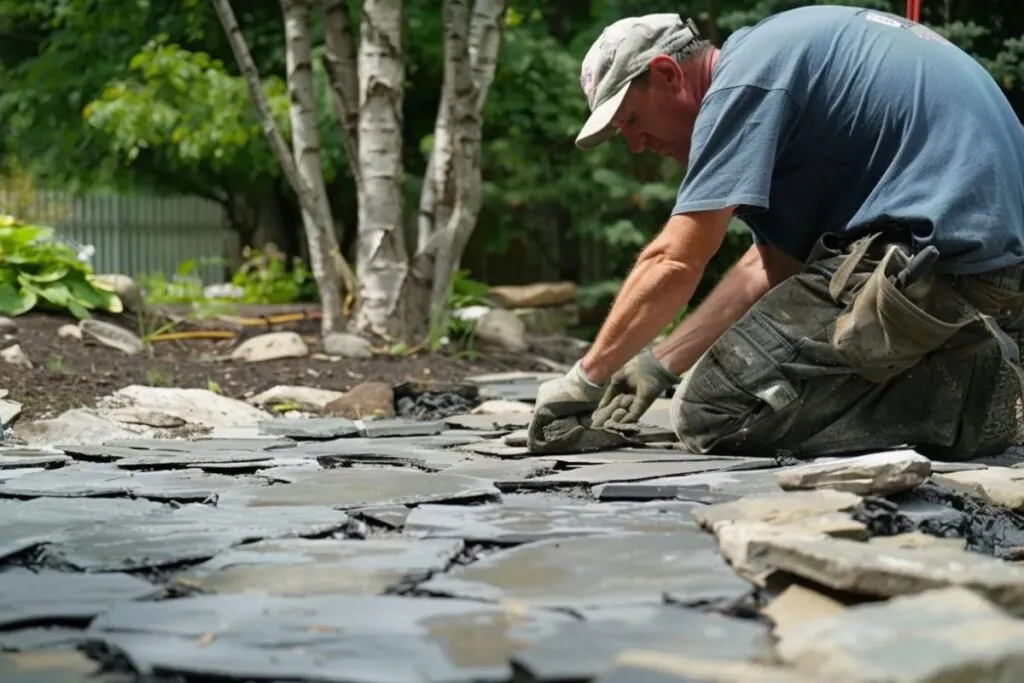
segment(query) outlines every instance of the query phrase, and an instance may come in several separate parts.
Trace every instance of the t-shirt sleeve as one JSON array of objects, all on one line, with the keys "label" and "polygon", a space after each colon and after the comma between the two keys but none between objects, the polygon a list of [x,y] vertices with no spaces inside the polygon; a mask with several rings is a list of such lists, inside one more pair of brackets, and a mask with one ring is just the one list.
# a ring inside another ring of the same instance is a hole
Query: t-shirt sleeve
[{"label": "t-shirt sleeve", "polygon": [[714,91],[706,97],[695,123],[687,172],[678,192],[673,215],[693,211],[706,211],[741,205],[768,210],[772,175],[778,153],[783,147],[798,114],[799,109],[785,90],[743,85]]}]

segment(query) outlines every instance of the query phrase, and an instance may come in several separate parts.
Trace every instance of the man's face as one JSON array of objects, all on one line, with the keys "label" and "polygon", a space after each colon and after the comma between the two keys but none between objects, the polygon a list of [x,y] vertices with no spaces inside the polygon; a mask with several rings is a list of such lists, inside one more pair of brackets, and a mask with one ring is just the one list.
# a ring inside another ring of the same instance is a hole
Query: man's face
[{"label": "man's face", "polygon": [[625,138],[632,153],[648,151],[673,158],[685,165],[688,161],[693,128],[700,105],[700,98],[696,93],[695,84],[689,82],[684,71],[674,59],[666,56],[659,56],[654,59],[647,74],[633,83],[626,95],[612,123]]}]

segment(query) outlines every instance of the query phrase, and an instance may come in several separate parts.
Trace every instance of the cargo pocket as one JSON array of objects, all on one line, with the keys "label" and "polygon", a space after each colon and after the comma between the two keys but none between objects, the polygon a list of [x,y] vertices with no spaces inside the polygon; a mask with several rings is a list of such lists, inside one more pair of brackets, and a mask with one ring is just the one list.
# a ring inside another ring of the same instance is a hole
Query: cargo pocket
[{"label": "cargo pocket", "polygon": [[956,319],[942,321],[924,309],[936,294],[934,290],[937,282],[933,274],[925,273],[919,280],[901,288],[897,282],[897,275],[906,268],[910,258],[899,245],[889,245],[884,256],[854,295],[851,302],[837,318],[830,337],[830,344],[855,373],[875,382],[887,381],[908,370],[929,354],[943,347],[964,327],[977,319],[977,314],[968,307],[951,307]]}]

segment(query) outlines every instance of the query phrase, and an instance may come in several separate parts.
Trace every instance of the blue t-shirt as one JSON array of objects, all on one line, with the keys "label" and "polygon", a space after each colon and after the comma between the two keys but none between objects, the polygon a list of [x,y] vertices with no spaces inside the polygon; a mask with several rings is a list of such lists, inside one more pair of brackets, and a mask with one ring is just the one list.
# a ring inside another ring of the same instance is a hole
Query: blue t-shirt
[{"label": "blue t-shirt", "polygon": [[852,7],[812,6],[783,12],[733,34],[724,44],[696,121],[687,173],[678,194],[674,213],[718,209],[738,204],[737,215],[752,228],[756,241],[769,243],[797,260],[805,260],[819,236],[884,218],[921,220],[926,227],[914,234],[919,248],[933,243],[940,251],[939,271],[958,274],[979,272],[1024,262],[1024,129],[997,83],[972,57],[925,27],[894,15]]}]

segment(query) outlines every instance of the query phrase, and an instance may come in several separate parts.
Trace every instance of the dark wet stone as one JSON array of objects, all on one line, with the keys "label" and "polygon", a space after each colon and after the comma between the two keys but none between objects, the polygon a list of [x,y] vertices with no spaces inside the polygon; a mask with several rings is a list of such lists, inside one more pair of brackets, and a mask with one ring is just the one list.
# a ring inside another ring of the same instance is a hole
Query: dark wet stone
[{"label": "dark wet stone", "polygon": [[713,504],[729,502],[738,500],[741,496],[713,492],[706,486],[651,485],[648,481],[638,483],[611,483],[598,487],[597,497],[599,501],[606,502],[620,501],[627,502],[633,502],[657,500],[671,500],[675,499],[706,504]]},{"label": "dark wet stone", "polygon": [[274,468],[285,471],[276,476],[286,476],[290,482],[229,492],[224,502],[237,500],[241,504],[257,507],[291,505],[322,505],[341,509],[371,506],[433,502],[498,500],[500,495],[490,482],[478,478],[440,473],[427,473],[414,470],[394,468],[353,468],[317,470],[305,468]]},{"label": "dark wet stone", "polygon": [[91,574],[70,573],[45,570],[36,573],[26,570],[0,572],[0,631],[26,626],[38,626],[48,624],[68,625],[78,623],[85,625],[95,616],[121,601],[151,598],[161,595],[163,590],[139,578],[119,573]]},{"label": "dark wet stone", "polygon": [[355,422],[359,429],[359,435],[365,438],[387,438],[410,437],[421,437],[439,435],[448,428],[443,421],[422,421],[398,418],[386,419],[360,421]]},{"label": "dark wet stone", "polygon": [[64,538],[46,549],[47,555],[55,560],[86,571],[112,571],[171,566],[183,562],[205,560],[237,544],[258,539],[322,535],[343,527],[348,519],[344,513],[324,507],[304,506],[280,507],[268,509],[227,508],[193,504],[174,509],[160,510],[141,516],[105,522],[84,522],[69,528]]},{"label": "dark wet stone", "polygon": [[540,501],[535,504],[504,504],[472,506],[422,505],[412,510],[405,523],[405,534],[425,538],[459,538],[472,542],[516,544],[555,538],[628,532],[657,532],[699,528],[691,512],[692,504],[682,503],[622,504],[579,503],[568,505],[555,505]]},{"label": "dark wet stone", "polygon": [[382,506],[355,509],[349,511],[365,519],[369,520],[377,524],[396,530],[402,529],[412,508],[400,505]]},{"label": "dark wet stone", "polygon": [[360,540],[308,539],[285,539],[262,541],[225,551],[204,563],[175,576],[174,583],[217,593],[234,593],[257,591],[272,595],[297,596],[325,594],[346,595],[378,594],[412,579],[421,579],[431,573],[444,569],[464,548],[461,540],[437,539],[416,541],[398,538]]},{"label": "dark wet stone", "polygon": [[278,436],[296,440],[309,440],[330,439],[360,434],[356,422],[345,418],[327,418],[295,419],[282,418],[258,422],[259,433],[271,436]]},{"label": "dark wet stone", "polygon": [[0,496],[19,498],[58,497],[91,497],[132,496],[162,501],[201,502],[214,495],[244,483],[237,478],[192,471],[145,472],[129,473],[107,465],[79,464],[74,466],[27,475],[8,481],[0,482]]},{"label": "dark wet stone", "polygon": [[500,551],[466,566],[459,566],[422,584],[419,588],[429,593],[484,600],[512,599],[536,606],[565,608],[660,603],[669,592],[679,604],[733,602],[752,592],[751,586],[732,571],[719,553],[713,537],[697,530],[659,533],[609,534],[542,541]]},{"label": "dark wet stone", "polygon": [[691,461],[613,463],[580,467],[518,482],[497,482],[499,489],[518,488],[541,489],[559,486],[580,486],[614,482],[649,480],[697,473],[718,472],[726,472],[764,468],[774,464],[770,459],[752,458],[721,458],[716,460],[702,459]]},{"label": "dark wet stone", "polygon": [[536,643],[514,657],[513,665],[534,681],[585,681],[611,670],[616,657],[624,651],[636,649],[709,659],[731,661],[768,660],[772,655],[772,643],[768,627],[757,622],[704,613],[693,609],[665,606],[638,610],[609,610],[597,619],[565,624],[552,636]]},{"label": "dark wet stone", "polygon": [[534,642],[548,637],[571,618],[557,613],[522,609],[511,615],[504,607],[471,601],[380,596],[281,598],[256,593],[188,598],[144,604],[125,603],[96,618],[88,631],[91,637],[123,652],[142,675],[223,677],[235,680],[312,680],[328,682],[395,682],[497,683],[512,678],[508,659]]}]

